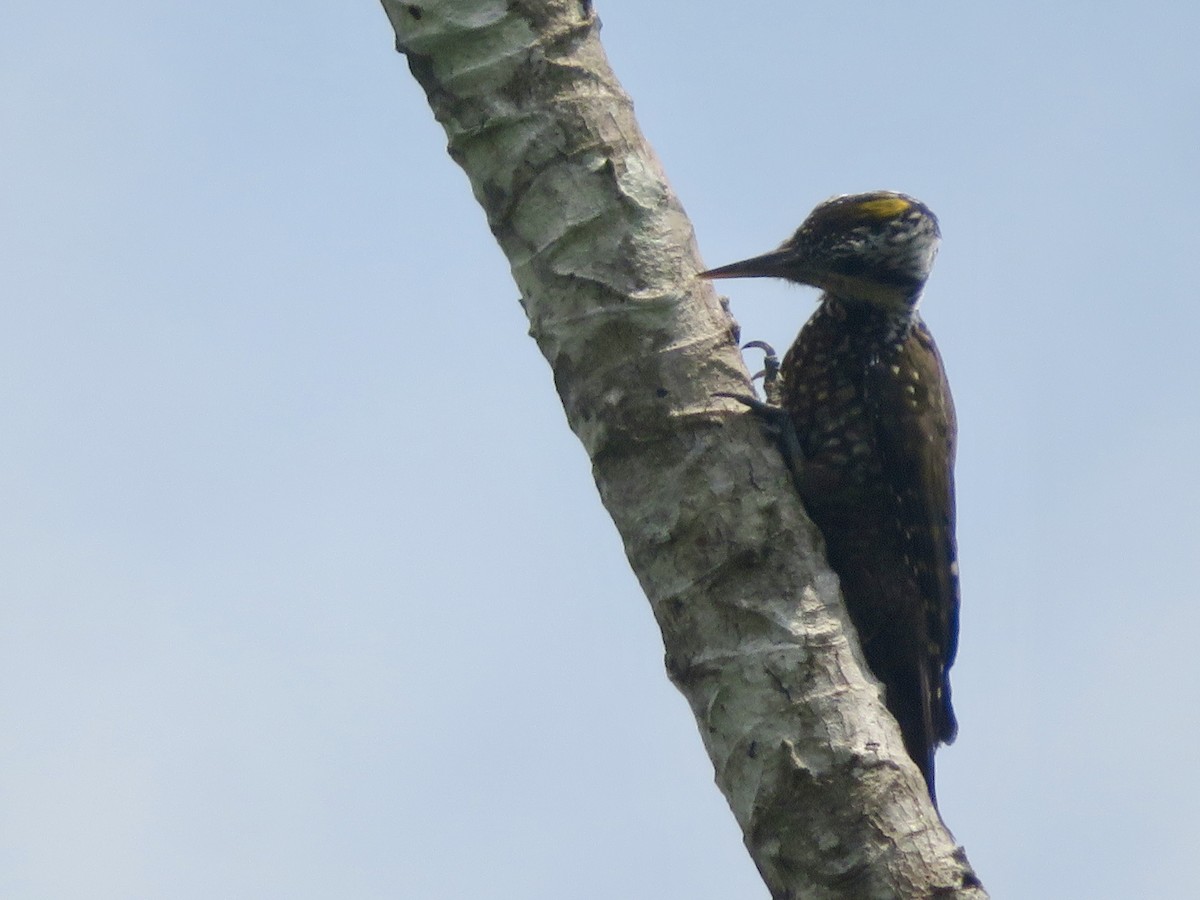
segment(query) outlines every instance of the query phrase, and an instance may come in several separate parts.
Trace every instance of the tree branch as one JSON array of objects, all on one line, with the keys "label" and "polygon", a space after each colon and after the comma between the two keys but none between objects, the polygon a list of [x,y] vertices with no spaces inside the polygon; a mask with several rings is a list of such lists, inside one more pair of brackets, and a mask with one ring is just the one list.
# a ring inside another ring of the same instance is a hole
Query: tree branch
[{"label": "tree branch", "polygon": [[588,0],[382,0],[402,51],[448,136],[450,156],[463,168],[512,269],[536,342],[550,364],[571,427],[592,458],[596,482],[663,633],[668,673],[691,705],[722,789],[744,833],[746,843],[774,898],[984,897],[984,891],[936,812],[866,669],[815,530],[804,514],[779,454],[739,403],[714,398],[715,391],[750,393],[734,323],[710,286],[693,278],[700,267],[692,229],[633,118],[631,104],[608,68]]}]

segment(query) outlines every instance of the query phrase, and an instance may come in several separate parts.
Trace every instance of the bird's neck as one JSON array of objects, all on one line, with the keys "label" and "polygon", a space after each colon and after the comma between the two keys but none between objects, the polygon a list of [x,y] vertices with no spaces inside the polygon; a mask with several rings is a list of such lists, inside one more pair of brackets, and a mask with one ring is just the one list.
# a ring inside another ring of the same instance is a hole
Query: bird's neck
[{"label": "bird's neck", "polygon": [[821,297],[821,308],[826,315],[840,322],[846,331],[868,338],[873,342],[892,343],[902,340],[919,320],[915,303],[881,303],[869,301],[847,299],[827,292]]}]

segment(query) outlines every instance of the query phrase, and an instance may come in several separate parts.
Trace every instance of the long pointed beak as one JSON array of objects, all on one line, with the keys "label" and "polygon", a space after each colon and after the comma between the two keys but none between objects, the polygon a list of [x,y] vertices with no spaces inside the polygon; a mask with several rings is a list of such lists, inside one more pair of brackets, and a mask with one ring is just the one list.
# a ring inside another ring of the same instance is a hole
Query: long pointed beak
[{"label": "long pointed beak", "polygon": [[795,270],[795,252],[780,249],[761,255],[698,273],[698,277],[709,279],[717,279],[751,277],[789,277],[788,268]]}]

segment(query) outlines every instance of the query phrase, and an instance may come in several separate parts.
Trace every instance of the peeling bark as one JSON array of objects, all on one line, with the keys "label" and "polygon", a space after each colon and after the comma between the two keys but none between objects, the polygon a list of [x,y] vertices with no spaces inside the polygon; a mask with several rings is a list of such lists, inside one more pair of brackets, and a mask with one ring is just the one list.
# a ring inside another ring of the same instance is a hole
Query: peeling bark
[{"label": "peeling bark", "polygon": [[669,676],[690,703],[722,789],[773,898],[985,897],[983,889],[939,817],[863,662],[816,531],[805,515],[780,457],[753,416],[713,393],[751,391],[737,345],[737,327],[709,284],[693,278],[700,266],[693,232],[603,55],[597,21],[587,0],[382,0],[403,52],[512,267],[534,339],[551,366],[569,423],[592,459],[596,483],[662,631]]}]

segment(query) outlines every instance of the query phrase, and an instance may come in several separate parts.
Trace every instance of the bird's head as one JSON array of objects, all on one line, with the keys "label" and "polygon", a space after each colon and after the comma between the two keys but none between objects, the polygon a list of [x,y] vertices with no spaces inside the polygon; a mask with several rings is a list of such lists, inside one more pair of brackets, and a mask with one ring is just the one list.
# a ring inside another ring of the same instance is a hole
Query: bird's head
[{"label": "bird's head", "polygon": [[924,204],[909,196],[889,191],[837,196],[817,206],[789,240],[772,252],[701,273],[704,278],[777,277],[819,288],[844,301],[869,303],[887,307],[913,307],[919,298],[938,249],[940,234],[936,217]]}]

